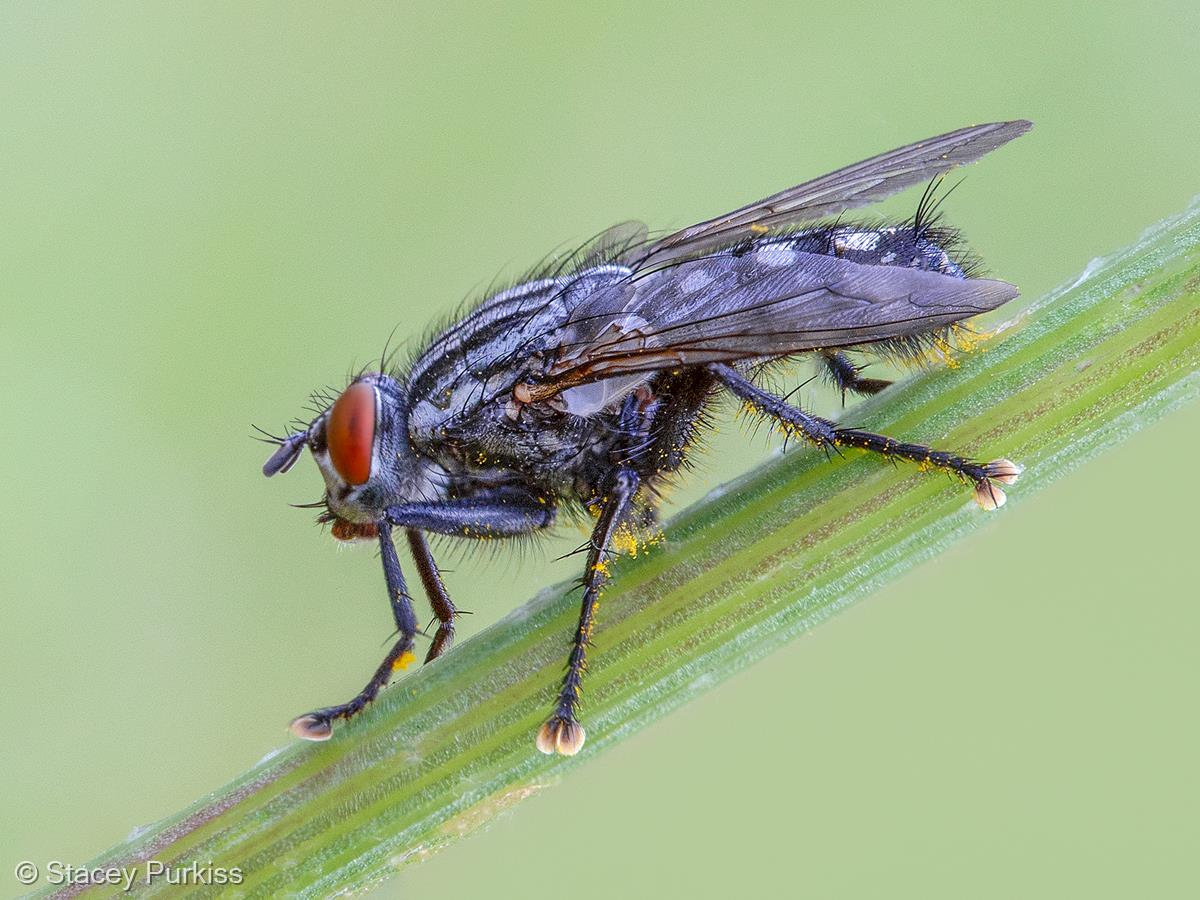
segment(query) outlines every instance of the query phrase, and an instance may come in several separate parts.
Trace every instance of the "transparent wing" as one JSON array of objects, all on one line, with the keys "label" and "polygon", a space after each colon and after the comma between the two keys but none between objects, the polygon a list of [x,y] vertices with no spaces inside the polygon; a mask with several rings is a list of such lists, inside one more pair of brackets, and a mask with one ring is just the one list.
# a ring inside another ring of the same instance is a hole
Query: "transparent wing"
[{"label": "transparent wing", "polygon": [[543,399],[575,385],[633,373],[647,373],[677,366],[780,356],[815,349],[856,345],[928,332],[993,309],[1018,295],[1016,287],[1003,281],[963,278],[910,268],[863,264],[836,257],[797,251],[785,243],[774,243],[739,256],[730,253],[686,261],[636,281],[622,281],[591,294],[576,307],[557,334],[558,353],[529,396]]},{"label": "transparent wing", "polygon": [[778,226],[810,221],[876,202],[901,190],[930,179],[957,166],[968,164],[1028,131],[1033,124],[1025,119],[966,127],[890,151],[846,167],[725,214],[674,233],[649,245],[634,266],[640,271],[652,270]]}]

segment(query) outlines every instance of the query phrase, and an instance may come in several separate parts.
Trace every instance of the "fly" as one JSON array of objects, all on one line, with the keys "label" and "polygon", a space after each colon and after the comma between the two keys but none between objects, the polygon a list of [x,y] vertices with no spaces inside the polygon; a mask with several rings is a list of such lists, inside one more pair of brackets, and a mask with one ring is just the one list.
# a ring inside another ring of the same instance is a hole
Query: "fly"
[{"label": "fly", "polygon": [[[1019,292],[1007,282],[982,278],[953,230],[938,224],[933,193],[942,176],[1027,132],[1032,123],[1020,120],[964,128],[874,157],[656,240],[637,222],[612,228],[572,256],[489,298],[437,336],[405,368],[360,374],[303,430],[270,440],[279,446],[262,469],[266,476],[289,470],[307,447],[325,479],[322,520],[340,540],[377,540],[398,639],[363,690],[347,702],[309,712],[291,722],[293,734],[312,741],[330,738],[334,721],[356,716],[412,657],[418,625],[393,538],[400,529],[439,624],[425,659],[435,659],[452,643],[456,612],[426,539],[429,532],[474,540],[530,535],[553,526],[559,507],[581,507],[595,518],[582,583],[581,610],[554,710],[535,738],[542,753],[576,754],[586,738],[577,716],[598,601],[611,557],[654,523],[659,486],[683,467],[713,402],[725,392],[809,444],[833,453],[851,447],[948,473],[966,482],[984,510],[999,508],[1021,469],[1004,458],[983,464],[957,454],[853,428],[814,415],[756,383],[766,365],[811,353],[838,390],[864,395],[880,392],[889,382],[865,377],[853,354],[915,357],[946,340],[962,321],[1012,300]],[[915,217],[897,225],[854,224],[831,218],[930,180]]]}]

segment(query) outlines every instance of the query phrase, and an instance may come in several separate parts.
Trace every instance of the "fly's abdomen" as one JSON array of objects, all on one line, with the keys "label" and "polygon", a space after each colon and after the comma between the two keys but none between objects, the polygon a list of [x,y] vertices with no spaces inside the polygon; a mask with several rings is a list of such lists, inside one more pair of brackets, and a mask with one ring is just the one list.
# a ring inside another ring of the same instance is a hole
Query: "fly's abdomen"
[{"label": "fly's abdomen", "polygon": [[972,261],[960,257],[959,250],[961,242],[957,233],[950,228],[928,227],[907,223],[888,227],[873,227],[849,224],[812,229],[784,238],[771,238],[758,242],[757,246],[779,242],[786,243],[800,251],[837,257],[864,264],[914,268],[962,278],[971,276]]}]

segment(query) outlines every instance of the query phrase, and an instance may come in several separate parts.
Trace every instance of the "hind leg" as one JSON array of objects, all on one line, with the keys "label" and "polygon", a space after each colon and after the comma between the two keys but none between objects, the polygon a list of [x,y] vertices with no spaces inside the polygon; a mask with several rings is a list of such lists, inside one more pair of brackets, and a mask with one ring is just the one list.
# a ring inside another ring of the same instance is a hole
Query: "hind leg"
[{"label": "hind leg", "polygon": [[992,510],[1004,504],[1006,495],[996,482],[1012,485],[1020,474],[1020,467],[1005,458],[982,464],[950,452],[933,449],[923,445],[903,442],[889,437],[858,429],[841,427],[826,419],[812,415],[769,392],[763,390],[732,368],[723,364],[713,364],[708,367],[733,394],[759,411],[778,420],[789,429],[818,447],[836,452],[845,446],[880,454],[886,457],[914,462],[926,468],[949,472],[974,485],[974,498],[983,509]]},{"label": "hind leg", "polygon": [[893,383],[888,380],[861,377],[861,373],[865,367],[856,365],[844,352],[829,350],[821,351],[822,361],[826,369],[826,373],[830,381],[842,394],[843,404],[847,392],[865,396],[874,395]]}]

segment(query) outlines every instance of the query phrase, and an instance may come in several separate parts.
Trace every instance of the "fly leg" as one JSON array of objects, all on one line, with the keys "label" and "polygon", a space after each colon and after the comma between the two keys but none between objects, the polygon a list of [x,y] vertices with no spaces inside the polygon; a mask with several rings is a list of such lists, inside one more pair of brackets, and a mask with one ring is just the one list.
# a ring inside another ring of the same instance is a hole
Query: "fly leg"
[{"label": "fly leg", "polygon": [[724,364],[711,364],[710,368],[730,391],[755,409],[783,423],[786,428],[826,451],[837,451],[846,446],[914,462],[926,469],[937,469],[951,473],[974,485],[974,498],[984,510],[994,510],[1005,503],[1005,493],[995,482],[1013,484],[1020,474],[1020,467],[1005,458],[982,464],[949,452],[932,449],[923,445],[902,442],[890,437],[852,428],[843,428],[826,419],[809,414],[757,386],[734,369]]},{"label": "fly leg", "polygon": [[418,627],[391,534],[391,525],[385,521],[378,524],[378,537],[389,598],[399,637],[365,687],[352,700],[339,705],[320,709],[299,717],[291,723],[290,728],[296,736],[310,740],[326,740],[332,736],[332,722],[337,719],[349,719],[366,707],[386,684],[396,669],[404,667],[412,657],[412,648]]},{"label": "fly leg", "polygon": [[845,353],[839,351],[825,350],[821,354],[829,379],[842,394],[843,404],[847,391],[863,396],[875,395],[893,383],[889,380],[864,378],[860,374],[864,367],[856,365]]},{"label": "fly leg", "polygon": [[536,743],[539,750],[548,754],[556,752],[568,756],[576,754],[583,745],[586,733],[575,716],[580,697],[582,679],[587,667],[586,653],[594,628],[594,620],[601,590],[608,577],[607,560],[615,534],[625,521],[639,485],[639,477],[632,469],[621,467],[616,469],[608,480],[602,495],[602,510],[591,537],[586,569],[582,582],[584,588],[579,619],[555,711],[539,730]]},{"label": "fly leg", "polygon": [[550,499],[537,497],[521,489],[507,487],[494,489],[464,498],[440,501],[403,503],[386,509],[386,521],[398,527],[460,537],[489,538],[522,535],[547,527],[553,523],[556,510]]},{"label": "fly leg", "polygon": [[426,593],[438,621],[439,625],[425,659],[426,664],[441,655],[452,643],[454,635],[454,620],[458,613],[443,583],[440,572],[431,552],[427,541],[423,532],[409,528],[406,532],[411,552]]},{"label": "fly leg", "polygon": [[467,498],[435,502],[417,502],[401,504],[387,509],[387,519],[391,524],[405,527],[409,543],[421,580],[440,625],[424,662],[435,659],[448,649],[454,637],[454,619],[458,612],[448,594],[423,532],[427,531],[463,537],[490,538],[526,534],[551,525],[555,517],[555,507],[545,498],[539,498],[515,488],[498,488]]},{"label": "fly leg", "polygon": [[[404,667],[411,659],[417,624],[391,535],[393,526],[408,528],[410,536],[415,530],[463,536],[496,537],[523,534],[552,524],[556,508],[522,491],[510,489],[497,489],[471,498],[450,501],[406,503],[389,508],[384,519],[377,524],[382,561],[393,613],[400,637],[362,691],[347,703],[321,709],[295,719],[290,726],[295,735],[310,740],[326,740],[332,735],[332,720],[350,718],[359,712],[376,697],[396,669]],[[446,635],[440,644],[436,636],[431,653],[445,649],[452,631],[453,607],[442,586],[441,593],[431,592],[431,599],[436,608],[444,598],[451,623],[449,628],[439,628],[438,636]],[[426,578],[431,574],[439,587],[442,582],[421,537],[417,543],[425,549],[423,555],[414,544],[414,555],[428,589],[430,583]],[[426,559],[430,568],[423,568]]]}]

